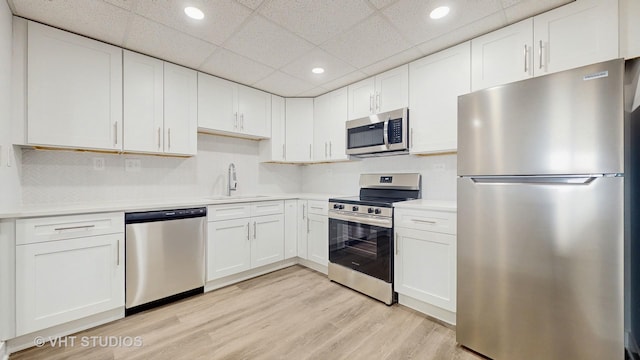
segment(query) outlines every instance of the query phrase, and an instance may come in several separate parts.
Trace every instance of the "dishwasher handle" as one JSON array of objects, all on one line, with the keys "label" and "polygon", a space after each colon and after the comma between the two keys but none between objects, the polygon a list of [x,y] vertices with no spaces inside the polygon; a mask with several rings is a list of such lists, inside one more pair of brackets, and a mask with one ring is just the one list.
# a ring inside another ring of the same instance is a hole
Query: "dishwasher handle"
[{"label": "dishwasher handle", "polygon": [[207,211],[206,207],[201,207],[199,208],[192,208],[180,209],[164,210],[137,212],[125,213],[125,224],[152,222],[172,220],[185,219],[190,218],[203,217],[207,215]]}]

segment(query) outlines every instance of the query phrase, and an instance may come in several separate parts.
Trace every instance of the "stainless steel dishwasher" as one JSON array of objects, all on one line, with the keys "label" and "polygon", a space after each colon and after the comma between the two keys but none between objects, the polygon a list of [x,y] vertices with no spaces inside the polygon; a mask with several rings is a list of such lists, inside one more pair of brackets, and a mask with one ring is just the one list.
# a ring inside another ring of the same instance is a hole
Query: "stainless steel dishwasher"
[{"label": "stainless steel dishwasher", "polygon": [[126,232],[125,236],[126,278],[126,293],[125,314],[130,315],[157,306],[202,292],[205,278],[205,242],[206,208],[197,208],[127,213],[125,215]]}]

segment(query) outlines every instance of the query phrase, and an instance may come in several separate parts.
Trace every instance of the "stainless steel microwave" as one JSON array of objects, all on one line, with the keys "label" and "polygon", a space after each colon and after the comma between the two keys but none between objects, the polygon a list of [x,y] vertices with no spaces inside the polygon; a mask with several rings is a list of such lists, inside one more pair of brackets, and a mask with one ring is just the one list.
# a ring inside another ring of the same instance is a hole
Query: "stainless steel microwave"
[{"label": "stainless steel microwave", "polygon": [[352,120],[346,122],[346,154],[357,156],[375,156],[390,155],[404,153],[408,153],[409,149],[408,131],[409,112],[407,107],[396,110],[369,116],[364,118]]}]

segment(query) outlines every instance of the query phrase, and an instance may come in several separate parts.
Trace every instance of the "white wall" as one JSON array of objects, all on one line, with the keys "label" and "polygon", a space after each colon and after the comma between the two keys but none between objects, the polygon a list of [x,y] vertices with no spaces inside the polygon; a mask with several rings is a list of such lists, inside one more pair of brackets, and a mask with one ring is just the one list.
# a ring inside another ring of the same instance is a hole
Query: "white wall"
[{"label": "white wall", "polygon": [[[12,43],[12,15],[6,1],[0,1],[0,211],[4,209],[8,209],[20,203],[20,189],[18,173],[18,167],[12,150],[11,107],[11,65]],[[9,161],[11,162],[11,167],[7,166]]]},{"label": "white wall", "polygon": [[359,174],[364,173],[407,172],[418,172],[422,174],[423,199],[436,200],[456,200],[456,187],[457,159],[456,155],[448,154],[449,155],[425,156],[401,155],[388,157],[368,158],[357,161],[341,163],[312,165],[304,166],[302,177],[302,192],[309,192],[335,194],[357,195],[359,190]]},{"label": "white wall", "polygon": [[[72,203],[96,201],[121,201],[149,199],[163,199],[223,195],[226,191],[228,165],[232,162],[236,165],[238,181],[238,190],[233,194],[278,193],[300,192],[301,186],[301,167],[293,165],[271,164],[260,164],[258,154],[259,143],[256,141],[210,135],[198,135],[198,156],[190,158],[182,158],[138,155],[117,155],[85,152],[63,151],[48,151],[24,149],[22,153],[22,179],[23,201],[25,205],[53,203]],[[141,159],[141,172],[126,172],[124,168],[125,159]],[[93,170],[93,158],[104,158],[107,167],[102,171]]]}]

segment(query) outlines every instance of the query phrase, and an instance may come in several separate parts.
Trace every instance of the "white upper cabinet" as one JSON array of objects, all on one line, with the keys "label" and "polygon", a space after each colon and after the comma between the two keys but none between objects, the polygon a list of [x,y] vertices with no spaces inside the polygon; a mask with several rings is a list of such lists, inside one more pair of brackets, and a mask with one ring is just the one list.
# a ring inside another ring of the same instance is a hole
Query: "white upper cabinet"
[{"label": "white upper cabinet", "polygon": [[369,78],[348,86],[348,120],[356,119],[379,113],[401,108],[408,106],[408,65],[404,65],[399,67]]},{"label": "white upper cabinet", "polygon": [[410,78],[410,149],[411,153],[432,153],[453,152],[457,150],[457,97],[470,92],[471,63],[470,43],[467,42],[416,61],[409,65]]},{"label": "white upper cabinet", "polygon": [[196,155],[197,151],[197,73],[193,70],[165,62],[164,68],[164,153],[180,155]]},{"label": "white upper cabinet", "polygon": [[197,151],[197,76],[195,71],[132,52],[124,51],[124,150],[132,152],[184,155],[195,155]]},{"label": "white upper cabinet", "polygon": [[285,162],[285,141],[286,137],[285,116],[285,99],[275,95],[271,95],[271,137],[268,139],[260,141],[260,162]]},{"label": "white upper cabinet", "polygon": [[345,123],[347,119],[348,93],[347,88],[342,88],[321,96],[314,98],[314,113],[313,142],[314,146],[313,157],[315,161],[327,161],[346,160],[345,147]]},{"label": "white upper cabinet", "polygon": [[534,45],[536,52],[534,59],[534,72],[536,76],[560,71],[617,58],[619,53],[618,48],[618,0],[584,0],[574,2],[534,17]]},{"label": "white upper cabinet", "polygon": [[[474,91],[498,85],[525,79],[533,76],[532,52],[533,30],[533,19],[527,19],[517,23],[476,38],[471,41],[472,61],[472,90]],[[415,104],[412,103],[412,111]]]},{"label": "white upper cabinet", "polygon": [[163,151],[164,108],[163,104],[164,88],[163,61],[125,50],[123,56],[123,82],[124,132],[123,145],[125,151],[157,153]]},{"label": "white upper cabinet", "polygon": [[285,102],[286,137],[285,154],[286,161],[295,162],[309,162],[313,160],[312,146],[313,140],[314,103],[312,98],[287,98]]},{"label": "white upper cabinet", "polygon": [[618,57],[618,0],[579,0],[542,14],[498,30],[472,40],[472,91],[476,90],[569,69],[608,60]]},{"label": "white upper cabinet", "polygon": [[27,143],[33,145],[118,151],[122,149],[122,50],[116,47],[33,22],[28,22],[27,49]]},{"label": "white upper cabinet", "polygon": [[202,73],[198,73],[198,131],[258,139],[270,137],[271,127],[271,95],[267,93]]}]

